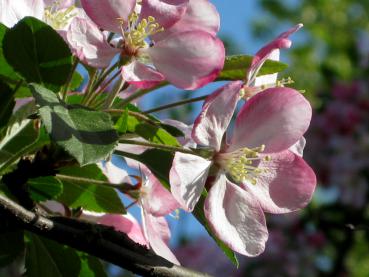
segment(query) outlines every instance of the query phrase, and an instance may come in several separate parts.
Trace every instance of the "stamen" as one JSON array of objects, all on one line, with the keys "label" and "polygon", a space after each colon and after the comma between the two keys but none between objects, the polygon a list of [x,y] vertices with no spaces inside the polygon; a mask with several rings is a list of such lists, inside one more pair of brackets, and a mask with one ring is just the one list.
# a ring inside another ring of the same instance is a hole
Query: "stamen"
[{"label": "stamen", "polygon": [[248,181],[255,185],[257,182],[257,178],[259,174],[265,172],[266,169],[259,167],[255,164],[262,160],[266,161],[270,161],[271,157],[269,156],[265,156],[261,157],[260,155],[265,149],[265,145],[261,145],[261,146],[253,148],[242,148],[230,153],[223,153],[219,154],[217,160],[218,164],[226,170],[229,174],[231,178],[235,181],[239,183],[246,181]]},{"label": "stamen", "polygon": [[291,77],[287,77],[289,78],[284,78],[280,80],[278,80],[274,83],[266,84],[258,86],[251,86],[249,87],[245,85],[240,91],[240,97],[242,98],[247,99],[255,95],[260,92],[265,90],[269,88],[278,87],[284,87],[285,85],[289,85],[294,83],[294,82]]},{"label": "stamen", "polygon": [[60,1],[56,0],[49,6],[45,8],[44,15],[45,21],[54,28],[56,29],[60,29],[64,28],[73,17],[77,15],[77,14],[73,12],[75,10],[75,6],[73,5],[65,9],[60,9]]},{"label": "stamen", "polygon": [[150,16],[141,20],[142,21],[138,22],[139,16],[135,11],[129,17],[129,21],[127,25],[128,26],[124,26],[124,22],[120,19],[121,30],[124,41],[124,50],[125,54],[132,56],[137,54],[139,49],[148,47],[148,43],[145,41],[148,37],[163,31],[165,29],[159,25],[154,17]]},{"label": "stamen", "polygon": [[293,79],[290,77],[286,78],[286,79],[284,78],[280,80],[277,80],[276,85],[276,87],[284,87],[285,85],[289,85],[294,83]]}]

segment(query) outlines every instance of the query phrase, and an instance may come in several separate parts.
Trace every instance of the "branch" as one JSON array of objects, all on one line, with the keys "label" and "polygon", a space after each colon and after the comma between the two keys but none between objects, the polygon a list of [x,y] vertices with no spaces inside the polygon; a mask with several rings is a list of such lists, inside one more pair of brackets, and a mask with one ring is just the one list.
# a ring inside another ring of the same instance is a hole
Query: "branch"
[{"label": "branch", "polygon": [[30,211],[4,196],[0,194],[0,215],[5,215],[15,224],[19,225],[24,229],[36,234],[92,255],[138,274],[146,276],[161,276],[168,277],[172,276],[185,277],[193,276],[194,277],[209,276],[209,275],[196,272],[180,266],[175,265],[161,257],[156,255],[145,247],[135,243],[125,234],[117,231],[110,227],[76,219],[63,217],[56,217],[48,218]]}]

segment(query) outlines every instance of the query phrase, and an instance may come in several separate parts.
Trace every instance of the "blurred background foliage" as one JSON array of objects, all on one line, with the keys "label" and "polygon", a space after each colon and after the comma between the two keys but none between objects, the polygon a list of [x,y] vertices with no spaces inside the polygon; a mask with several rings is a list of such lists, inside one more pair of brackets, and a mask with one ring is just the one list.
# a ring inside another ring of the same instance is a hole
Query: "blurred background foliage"
[{"label": "blurred background foliage", "polygon": [[290,70],[286,72],[293,77],[297,88],[303,88],[318,107],[322,104],[322,99],[316,95],[321,92],[325,95],[336,81],[344,81],[348,82],[368,76],[369,14],[369,1],[351,0],[303,0],[299,1],[289,0],[261,0],[260,5],[264,11],[264,15],[256,19],[253,28],[253,33],[256,38],[263,38],[278,34],[273,30],[279,30],[279,26],[290,26],[299,22],[304,23],[304,28],[293,39],[295,45],[288,52]]}]

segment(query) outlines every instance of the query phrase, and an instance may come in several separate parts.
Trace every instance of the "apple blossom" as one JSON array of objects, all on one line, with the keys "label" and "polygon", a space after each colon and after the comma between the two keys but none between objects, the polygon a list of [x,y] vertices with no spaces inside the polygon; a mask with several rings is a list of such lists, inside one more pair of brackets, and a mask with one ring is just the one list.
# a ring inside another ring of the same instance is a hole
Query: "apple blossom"
[{"label": "apple blossom", "polygon": [[246,102],[237,116],[233,134],[228,146],[224,141],[224,135],[227,129],[239,99],[239,91],[243,85],[242,81],[232,82],[221,88],[208,97],[200,114],[195,121],[192,136],[196,143],[209,147],[213,150],[212,159],[207,159],[189,154],[176,153],[170,173],[171,190],[174,196],[184,209],[192,211],[206,186],[211,188],[205,201],[205,214],[214,233],[232,249],[244,255],[255,256],[263,252],[268,235],[263,212],[282,213],[294,211],[304,207],[310,200],[316,184],[315,174],[300,156],[289,150],[290,147],[299,142],[309,125],[311,117],[311,107],[301,94],[289,88],[271,88],[259,93]]},{"label": "apple blossom", "polygon": [[61,1],[59,0],[19,0],[15,1],[5,0],[0,0],[0,22],[1,22],[8,27],[15,25],[18,21],[27,16],[31,16],[39,19],[45,22],[61,33],[63,37],[71,22],[76,17],[86,17],[83,10],[75,6],[74,0]]},{"label": "apple blossom", "polygon": [[[138,185],[132,186],[132,190],[128,193],[141,208],[142,228],[144,236],[148,246],[153,249],[154,252],[172,262],[179,265],[179,262],[171,251],[168,246],[170,235],[170,230],[167,222],[165,216],[177,209],[179,205],[168,190],[163,187],[158,179],[143,165],[130,159],[126,159],[128,165],[133,168],[139,169],[143,172],[145,176],[144,180],[138,177],[136,178],[138,181]],[[107,162],[103,172],[107,176],[109,180],[113,180],[116,182],[127,181],[127,172],[123,169],[114,166],[109,162]],[[113,218],[110,216],[107,220],[111,223],[118,222],[115,224],[108,224],[114,226],[123,232],[125,227],[119,227],[120,223],[123,219],[119,217]]]},{"label": "apple blossom", "polygon": [[[166,79],[177,87],[185,89],[196,89],[214,80],[224,65],[224,44],[215,36],[215,32],[219,27],[219,17],[213,6],[209,3],[196,2],[185,0],[174,2],[146,0],[139,3],[134,0],[126,1],[110,1],[82,0],[81,3],[87,14],[96,25],[89,23],[87,19],[81,19],[72,24],[68,39],[75,48],[80,49],[77,55],[85,62],[96,67],[106,67],[114,55],[120,52],[121,56],[132,60],[122,68],[122,75],[124,80],[140,88],[148,88]],[[98,28],[114,33],[118,33],[121,36],[109,42],[114,45],[115,49],[110,46],[105,35]],[[171,30],[171,34],[160,39],[154,36],[160,33],[165,34],[167,29]],[[200,20],[201,14],[208,14],[211,18],[207,20]],[[195,12],[196,5],[205,10],[201,12]],[[171,29],[178,24],[183,24],[182,28]],[[200,21],[204,24],[195,27]]]}]

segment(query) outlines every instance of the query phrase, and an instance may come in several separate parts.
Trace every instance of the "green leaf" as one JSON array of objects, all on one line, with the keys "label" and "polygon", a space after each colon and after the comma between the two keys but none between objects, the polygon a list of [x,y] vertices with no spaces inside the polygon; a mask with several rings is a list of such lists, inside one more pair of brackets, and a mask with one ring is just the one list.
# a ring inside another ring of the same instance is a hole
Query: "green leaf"
[{"label": "green leaf", "polygon": [[72,76],[72,81],[71,79],[70,87],[68,87],[72,90],[78,89],[81,85],[83,82],[83,78],[81,74],[80,74],[76,71],[75,71]]},{"label": "green leaf", "polygon": [[12,125],[7,129],[5,134],[0,142],[0,165],[6,161],[21,150],[36,141],[38,136],[37,132],[34,128],[32,120],[26,119],[18,123],[18,121]]},{"label": "green leaf", "polygon": [[47,89],[37,84],[31,84],[30,87],[38,105],[40,105],[39,113],[46,128],[53,140],[71,155],[82,165],[90,164],[98,162],[107,158],[113,150],[117,143],[118,139],[117,133],[114,129],[109,115],[103,112],[90,110],[84,107],[75,105],[69,105],[58,99],[56,95]]},{"label": "green leaf", "polygon": [[164,129],[170,134],[175,137],[184,137],[185,135],[181,130],[173,126],[168,124],[160,123],[160,126]]},{"label": "green leaf", "polygon": [[39,130],[35,128],[33,121],[27,118],[36,111],[34,101],[27,103],[22,106],[14,113],[12,115],[7,128],[0,132],[0,173],[4,173],[5,170],[9,170],[8,167],[13,164],[23,155],[30,154],[42,147],[50,141],[46,132],[43,127]]},{"label": "green leaf", "polygon": [[162,150],[153,148],[145,151],[140,154],[135,154],[119,151],[115,154],[120,155],[129,158],[134,159],[146,165],[154,174],[161,182],[167,189],[170,189],[169,176],[169,172],[171,168],[174,155],[172,152]]},{"label": "green leaf", "polygon": [[39,202],[48,200],[55,199],[63,192],[63,185],[59,180],[52,176],[48,176],[44,177],[40,177],[31,179],[29,179],[28,184],[28,189],[30,193],[31,198],[36,201]]},{"label": "green leaf", "polygon": [[127,132],[128,126],[128,110],[127,107],[117,121],[115,125],[115,128],[118,132],[123,134]]},{"label": "green leaf", "polygon": [[35,18],[30,17],[26,17],[21,20],[12,28],[7,31],[3,40],[3,47],[4,55],[8,63],[21,75],[29,82],[33,82],[42,84],[55,92],[58,91],[67,79],[72,68],[72,55],[68,46],[60,35],[52,28],[45,23]]},{"label": "green leaf", "polygon": [[7,125],[10,118],[12,114],[13,109],[15,105],[14,94],[13,90],[7,85],[0,80],[0,130],[5,126]]},{"label": "green leaf", "polygon": [[0,268],[9,264],[15,260],[20,254],[24,249],[24,238],[23,231],[17,230],[11,230],[4,232],[0,229]]},{"label": "green leaf", "polygon": [[[241,80],[245,79],[247,70],[251,64],[253,56],[243,55],[235,55],[226,57],[224,67],[216,80]],[[284,70],[288,67],[287,65],[278,61],[267,60],[259,71],[258,76],[270,74],[280,72]]]},{"label": "green leaf", "polygon": [[138,119],[136,117],[129,115],[127,122],[127,131],[134,133],[138,135],[151,142],[159,144],[174,146],[181,146],[175,137],[174,137],[164,129],[160,127]]},{"label": "green leaf", "polygon": [[8,29],[6,26],[0,23],[0,77],[15,81],[21,80],[19,76],[8,63],[4,56],[3,51],[3,41],[5,34]]},{"label": "green leaf", "polygon": [[77,251],[71,248],[29,233],[27,233],[28,239],[25,264],[28,277],[38,277],[42,276],[63,277],[67,276],[72,277],[86,276],[105,277],[106,275],[101,265],[97,259]]},{"label": "green leaf", "polygon": [[[108,181],[99,168],[95,165],[90,165],[83,167],[65,167],[60,170],[60,175],[64,175],[70,177],[75,177],[67,180],[60,178],[64,186],[63,194],[57,200],[70,207],[75,208],[82,207],[87,210],[96,212],[113,213],[121,214],[126,213],[125,209],[115,189],[106,185],[93,184],[93,181],[101,181],[108,182]],[[86,182],[85,179],[80,179],[82,178],[91,179],[91,183]]]},{"label": "green leaf", "polygon": [[[166,124],[162,124],[160,120],[153,116],[148,114],[144,114],[139,108],[131,104],[124,105],[125,110],[131,111],[146,116],[149,120],[144,120],[134,116],[135,115],[127,115],[127,132],[134,133],[142,137],[151,142],[161,144],[173,146],[180,146],[180,145],[176,138],[170,133],[172,132],[176,134],[183,132],[172,126],[168,127]],[[125,115],[123,114],[121,118]]]},{"label": "green leaf", "polygon": [[[173,153],[157,149],[149,149],[141,154],[121,153],[122,155],[136,160],[145,164],[158,179],[159,179],[163,186],[170,190],[169,175],[170,170],[172,165],[173,157]],[[213,234],[208,225],[206,218],[204,214],[203,208],[207,192],[205,190],[202,195],[193,212],[193,213],[196,218],[205,228],[209,234],[230,260],[232,263],[238,267],[239,265],[237,258],[234,252]]]}]

